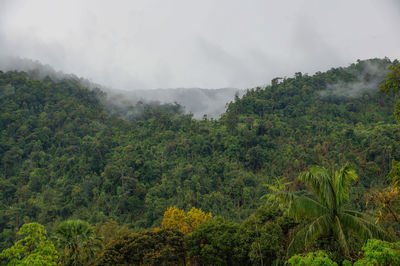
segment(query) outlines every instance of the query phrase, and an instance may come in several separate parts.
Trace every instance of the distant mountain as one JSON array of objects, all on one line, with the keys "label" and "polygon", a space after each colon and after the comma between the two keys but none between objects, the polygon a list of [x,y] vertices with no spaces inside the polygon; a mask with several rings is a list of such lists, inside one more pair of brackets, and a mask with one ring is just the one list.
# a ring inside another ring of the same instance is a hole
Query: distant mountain
[{"label": "distant mountain", "polygon": [[44,79],[47,75],[53,80],[58,81],[64,79],[74,80],[80,83],[82,87],[86,87],[91,89],[98,88],[107,93],[107,100],[114,105],[116,104],[123,108],[133,105],[140,101],[147,103],[151,103],[158,102],[162,104],[171,103],[178,103],[184,107],[185,112],[194,114],[194,117],[199,119],[206,115],[210,118],[218,118],[226,109],[226,105],[234,99],[235,94],[242,96],[246,90],[232,88],[212,89],[190,88],[170,88],[166,89],[136,90],[122,90],[115,88],[110,88],[94,83],[87,79],[81,78],[73,74],[66,74],[60,71],[57,71],[52,67],[30,59],[10,57],[0,58],[0,70],[7,71],[23,71],[28,73],[32,78],[39,79]]},{"label": "distant mountain", "polygon": [[185,107],[185,111],[194,115],[194,118],[201,119],[205,114],[209,118],[218,118],[221,114],[225,112],[227,104],[233,100],[235,95],[242,96],[245,92],[245,90],[236,89],[232,88],[214,89],[188,88],[171,88],[167,89],[142,90],[124,91],[118,91],[114,90],[108,92],[109,98],[112,102],[121,104],[122,105],[127,105],[137,103],[138,101],[149,102],[172,103],[177,103]]}]

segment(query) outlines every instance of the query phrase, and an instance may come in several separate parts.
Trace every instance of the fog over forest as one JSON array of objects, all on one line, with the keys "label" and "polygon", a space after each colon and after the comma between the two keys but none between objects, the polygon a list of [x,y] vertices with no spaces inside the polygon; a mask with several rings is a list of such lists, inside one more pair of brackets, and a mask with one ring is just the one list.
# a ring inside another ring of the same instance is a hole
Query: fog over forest
[{"label": "fog over forest", "polygon": [[83,87],[87,87],[91,89],[97,88],[106,93],[106,101],[121,108],[129,108],[129,106],[134,106],[139,102],[154,104],[172,104],[176,103],[182,106],[184,112],[193,114],[193,117],[199,119],[205,115],[209,118],[218,118],[226,109],[226,105],[233,100],[235,95],[242,96],[246,90],[231,88],[213,89],[191,88],[177,88],[151,89],[120,90],[94,83],[87,79],[71,74],[67,74],[56,70],[50,66],[41,64],[40,62],[27,59],[12,57],[5,57],[0,57],[0,70],[7,71],[24,71],[29,73],[32,77],[36,78],[43,79],[47,76],[56,81],[67,78],[72,78],[80,82]]}]

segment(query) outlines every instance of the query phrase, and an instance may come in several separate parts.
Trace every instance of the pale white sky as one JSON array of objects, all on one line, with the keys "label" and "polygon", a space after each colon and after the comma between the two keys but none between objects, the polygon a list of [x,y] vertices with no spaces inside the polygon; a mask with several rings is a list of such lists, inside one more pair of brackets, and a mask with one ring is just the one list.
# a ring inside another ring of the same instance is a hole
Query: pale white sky
[{"label": "pale white sky", "polygon": [[317,71],[323,71],[335,66],[346,66],[360,59],[386,56],[392,59],[400,58],[400,0],[290,0],[278,1],[256,0],[119,0],[110,1],[90,0],[0,0],[0,55],[20,56],[40,61],[66,73],[73,73],[104,85],[122,89],[140,89],[186,87],[219,88],[225,87],[246,88],[267,84],[276,76],[291,76],[298,71],[311,74]]}]

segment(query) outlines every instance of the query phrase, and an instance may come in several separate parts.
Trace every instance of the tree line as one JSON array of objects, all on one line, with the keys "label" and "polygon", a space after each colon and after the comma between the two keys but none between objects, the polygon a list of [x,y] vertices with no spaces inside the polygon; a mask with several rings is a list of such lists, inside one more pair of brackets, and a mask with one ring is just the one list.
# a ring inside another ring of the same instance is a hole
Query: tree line
[{"label": "tree line", "polygon": [[270,187],[272,193],[267,194],[268,201],[254,213],[240,224],[212,215],[194,207],[186,212],[176,207],[170,207],[165,211],[160,228],[136,232],[111,220],[93,227],[83,220],[70,220],[62,222],[49,239],[43,226],[37,223],[24,224],[18,232],[20,239],[11,247],[1,252],[0,257],[9,265],[238,265],[338,265],[337,262],[347,265],[397,265],[400,261],[400,243],[398,237],[392,235],[379,224],[375,223],[370,215],[345,208],[352,182],[356,181],[358,177],[354,169],[346,166],[333,172],[321,167],[314,167],[300,174],[298,178],[308,186],[313,195],[287,190],[287,184],[280,181]]}]

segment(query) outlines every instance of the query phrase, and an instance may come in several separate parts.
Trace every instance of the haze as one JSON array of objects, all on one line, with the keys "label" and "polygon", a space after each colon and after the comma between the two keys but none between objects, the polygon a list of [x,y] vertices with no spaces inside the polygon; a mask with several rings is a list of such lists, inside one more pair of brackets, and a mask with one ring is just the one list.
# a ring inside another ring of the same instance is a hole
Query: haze
[{"label": "haze", "polygon": [[355,1],[269,1],[210,0],[196,1],[187,0],[153,1],[114,1],[40,0],[34,1],[0,0],[0,56],[16,56],[40,61],[66,73],[73,73],[101,84],[122,90],[189,87],[194,88],[249,88],[270,83],[271,79],[278,76],[292,76],[294,72],[312,73],[326,70],[335,66],[345,66],[359,59],[378,57],[398,58],[400,53],[400,36],[398,28],[400,24],[400,1],[359,0]]}]

